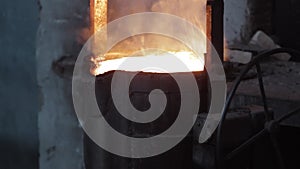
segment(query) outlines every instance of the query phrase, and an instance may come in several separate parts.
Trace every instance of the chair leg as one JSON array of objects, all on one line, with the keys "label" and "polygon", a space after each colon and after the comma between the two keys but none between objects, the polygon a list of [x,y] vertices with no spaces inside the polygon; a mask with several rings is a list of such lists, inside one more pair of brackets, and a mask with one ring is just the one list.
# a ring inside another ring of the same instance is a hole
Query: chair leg
[{"label": "chair leg", "polygon": [[275,135],[271,133],[270,134],[270,139],[274,148],[277,160],[278,160],[278,164],[280,168],[281,169],[286,169],[282,155],[282,152],[281,154],[279,143]]}]

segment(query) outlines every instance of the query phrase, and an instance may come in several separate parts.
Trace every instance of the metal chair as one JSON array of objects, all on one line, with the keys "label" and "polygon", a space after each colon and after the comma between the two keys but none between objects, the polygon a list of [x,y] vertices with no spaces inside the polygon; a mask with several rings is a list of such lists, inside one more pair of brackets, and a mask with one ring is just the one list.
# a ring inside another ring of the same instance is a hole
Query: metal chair
[{"label": "metal chair", "polygon": [[[280,127],[282,122],[290,117],[296,113],[300,113],[300,107],[297,108],[287,113],[281,117],[277,119],[273,119],[269,112],[269,108],[267,102],[263,81],[262,73],[260,63],[264,58],[269,57],[274,54],[281,53],[287,53],[295,55],[300,56],[300,52],[292,49],[282,48],[275,49],[262,52],[255,56],[251,62],[249,62],[235,81],[233,86],[228,95],[224,109],[222,115],[221,121],[216,132],[216,163],[217,169],[226,169],[226,161],[229,160],[238,155],[246,149],[251,145],[259,140],[263,136],[269,135],[272,145],[276,153],[276,156],[278,163],[280,169],[286,169],[279,145],[279,143],[276,137],[276,132]],[[257,73],[257,77],[259,82],[259,86],[263,102],[264,107],[265,123],[265,127],[260,131],[255,134],[246,141],[234,149],[229,153],[224,153],[224,146],[222,140],[223,129],[225,119],[231,104],[233,98],[243,78],[252,67],[256,66]]]}]

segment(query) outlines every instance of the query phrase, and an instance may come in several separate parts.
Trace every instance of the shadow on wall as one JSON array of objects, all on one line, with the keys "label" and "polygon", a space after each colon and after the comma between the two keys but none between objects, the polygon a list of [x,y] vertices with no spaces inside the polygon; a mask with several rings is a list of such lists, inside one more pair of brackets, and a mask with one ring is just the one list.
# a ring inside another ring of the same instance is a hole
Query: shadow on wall
[{"label": "shadow on wall", "polygon": [[38,103],[36,74],[35,53],[35,40],[38,24],[38,5],[36,0],[26,0],[28,1],[18,0],[13,1],[8,0],[4,1],[1,1],[0,10],[0,38],[0,112],[0,169],[17,169],[21,168],[28,169],[38,169],[38,144],[37,121]]}]

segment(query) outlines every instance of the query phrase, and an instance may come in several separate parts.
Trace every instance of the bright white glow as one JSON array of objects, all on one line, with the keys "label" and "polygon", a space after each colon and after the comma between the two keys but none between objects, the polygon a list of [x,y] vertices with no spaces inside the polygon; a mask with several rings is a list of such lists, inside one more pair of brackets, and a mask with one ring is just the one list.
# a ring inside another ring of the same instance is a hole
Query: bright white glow
[{"label": "bright white glow", "polygon": [[[189,52],[183,51],[185,52],[167,52],[159,54],[153,54],[142,56],[126,57],[110,60],[101,61],[96,64],[98,65],[95,69],[91,70],[91,73],[95,75],[103,74],[103,73],[115,70],[127,71],[131,71],[133,72],[137,71],[157,73],[167,73],[190,72],[203,71],[204,69],[204,56],[196,57],[196,56],[193,52]],[[146,68],[142,70],[139,69],[139,66],[131,65],[133,64],[127,65],[122,65],[122,63],[126,60],[132,63],[136,63],[136,64],[148,62],[155,63],[160,63],[162,62],[167,65],[168,68],[167,71],[154,67],[156,66]],[[186,67],[186,68],[181,67],[183,68],[177,66],[176,64],[171,64],[173,63],[175,58],[183,63]]]}]

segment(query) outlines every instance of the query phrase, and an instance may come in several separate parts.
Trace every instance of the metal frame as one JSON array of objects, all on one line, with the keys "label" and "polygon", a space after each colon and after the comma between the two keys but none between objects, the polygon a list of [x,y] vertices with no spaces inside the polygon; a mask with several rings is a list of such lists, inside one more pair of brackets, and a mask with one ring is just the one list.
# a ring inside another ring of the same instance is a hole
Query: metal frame
[{"label": "metal frame", "polygon": [[[279,49],[269,50],[261,53],[254,57],[254,59],[249,63],[246,66],[240,75],[235,81],[233,87],[229,93],[226,102],[224,109],[222,113],[221,121],[218,127],[217,133],[216,154],[216,165],[218,169],[222,169],[226,168],[226,160],[232,159],[234,157],[239,154],[249,146],[256,142],[261,137],[268,134],[276,153],[276,155],[280,169],[284,169],[286,168],[280,151],[279,144],[276,138],[276,131],[280,127],[280,123],[289,117],[296,113],[300,111],[300,107],[299,107],[277,119],[273,119],[269,113],[269,109],[267,103],[264,87],[261,70],[260,63],[261,60],[274,54],[281,53],[287,53],[300,56],[300,52],[292,49],[282,48],[277,48]],[[230,107],[232,100],[237,90],[237,89],[243,78],[247,73],[253,66],[256,66],[258,80],[262,98],[263,100],[266,121],[265,123],[265,127],[246,141],[226,155],[223,151],[223,146],[221,138],[222,138],[222,130],[225,119],[226,121],[226,116]]]},{"label": "metal frame", "polygon": [[223,58],[224,52],[224,4],[223,0],[207,0],[207,12],[211,18],[207,18],[207,27],[209,28],[207,33],[209,39],[212,43],[219,55],[221,60],[223,61],[224,57]]}]

